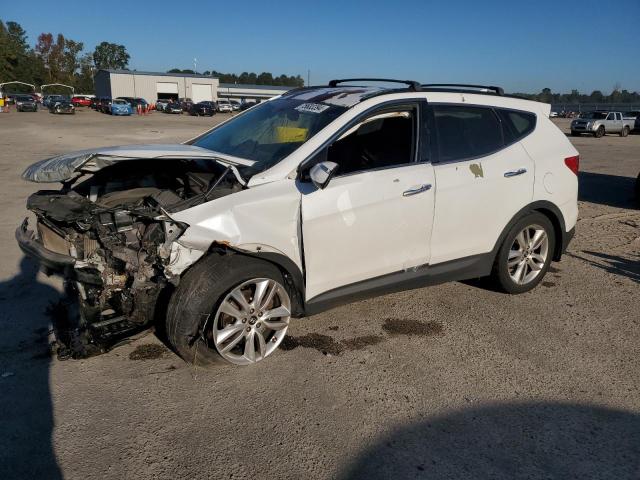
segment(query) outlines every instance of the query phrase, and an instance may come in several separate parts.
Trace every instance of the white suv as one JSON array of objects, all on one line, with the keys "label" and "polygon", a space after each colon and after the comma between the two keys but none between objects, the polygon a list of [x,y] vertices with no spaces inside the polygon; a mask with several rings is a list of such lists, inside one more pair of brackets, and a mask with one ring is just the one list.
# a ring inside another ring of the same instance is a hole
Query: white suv
[{"label": "white suv", "polygon": [[306,316],[358,299],[449,281],[492,276],[499,287],[510,293],[528,292],[542,280],[552,260],[559,260],[573,235],[577,216],[578,154],[562,132],[549,119],[550,106],[505,95],[500,88],[465,85],[425,85],[404,81],[401,88],[344,85],[346,81],[332,81],[328,86],[301,88],[256,106],[184,144],[112,147],[78,152],[48,159],[28,167],[22,177],[35,182],[63,182],[62,190],[43,190],[29,197],[28,208],[37,215],[37,234],[28,229],[27,219],[15,234],[24,251],[40,260],[44,268],[64,275],[69,294],[79,308],[58,331],[61,356],[85,356],[108,348],[123,337],[160,321],[171,344],[185,360],[207,363],[220,360],[242,365],[260,361],[275,351],[287,332],[290,318]]}]

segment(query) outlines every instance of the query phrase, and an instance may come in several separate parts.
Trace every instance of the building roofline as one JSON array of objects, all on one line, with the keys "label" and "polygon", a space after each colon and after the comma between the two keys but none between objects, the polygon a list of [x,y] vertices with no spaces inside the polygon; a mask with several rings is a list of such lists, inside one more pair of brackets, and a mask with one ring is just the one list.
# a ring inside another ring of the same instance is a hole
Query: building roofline
[{"label": "building roofline", "polygon": [[120,69],[99,69],[96,73],[102,72],[106,72],[112,74],[138,75],[161,76],[183,77],[194,78],[199,78],[213,80],[219,80],[218,77],[204,75],[202,74],[173,73],[161,72],[155,72],[143,71]]},{"label": "building roofline", "polygon": [[281,86],[267,85],[245,84],[224,83],[220,83],[218,88],[227,88],[250,89],[274,90],[283,91],[288,91],[298,87]]}]

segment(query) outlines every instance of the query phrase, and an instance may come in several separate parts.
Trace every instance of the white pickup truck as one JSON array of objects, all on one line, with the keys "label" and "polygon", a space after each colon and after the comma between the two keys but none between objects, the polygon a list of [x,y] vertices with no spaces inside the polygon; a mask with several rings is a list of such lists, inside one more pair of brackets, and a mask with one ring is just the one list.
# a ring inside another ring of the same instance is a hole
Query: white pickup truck
[{"label": "white pickup truck", "polygon": [[621,112],[595,111],[582,114],[571,122],[571,135],[577,136],[583,133],[588,133],[593,135],[598,139],[608,133],[616,133],[625,138],[633,128],[633,123],[629,120],[624,118]]}]

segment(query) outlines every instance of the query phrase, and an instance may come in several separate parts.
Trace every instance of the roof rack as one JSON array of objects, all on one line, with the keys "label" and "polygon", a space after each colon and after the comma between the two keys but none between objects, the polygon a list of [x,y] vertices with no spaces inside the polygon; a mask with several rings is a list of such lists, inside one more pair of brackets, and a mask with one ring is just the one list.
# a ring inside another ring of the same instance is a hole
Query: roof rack
[{"label": "roof rack", "polygon": [[409,90],[414,91],[421,91],[421,86],[419,82],[410,80],[397,80],[393,79],[371,78],[353,78],[351,79],[337,79],[331,80],[328,84],[329,87],[336,87],[339,83],[354,82],[363,82],[361,81],[374,82],[398,83],[407,85]]},{"label": "roof rack", "polygon": [[487,90],[491,91],[500,96],[505,96],[503,88],[495,86],[491,86],[470,84],[422,84],[420,88],[447,88],[452,87],[451,90],[470,89]]}]

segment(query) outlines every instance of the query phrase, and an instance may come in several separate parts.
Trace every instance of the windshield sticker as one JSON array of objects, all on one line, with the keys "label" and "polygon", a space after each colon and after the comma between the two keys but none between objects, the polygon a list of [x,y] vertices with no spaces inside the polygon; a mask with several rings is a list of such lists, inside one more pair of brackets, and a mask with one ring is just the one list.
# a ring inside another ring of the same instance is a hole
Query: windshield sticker
[{"label": "windshield sticker", "polygon": [[320,113],[324,111],[330,107],[327,105],[312,103],[303,103],[294,109],[300,112],[315,113]]}]

